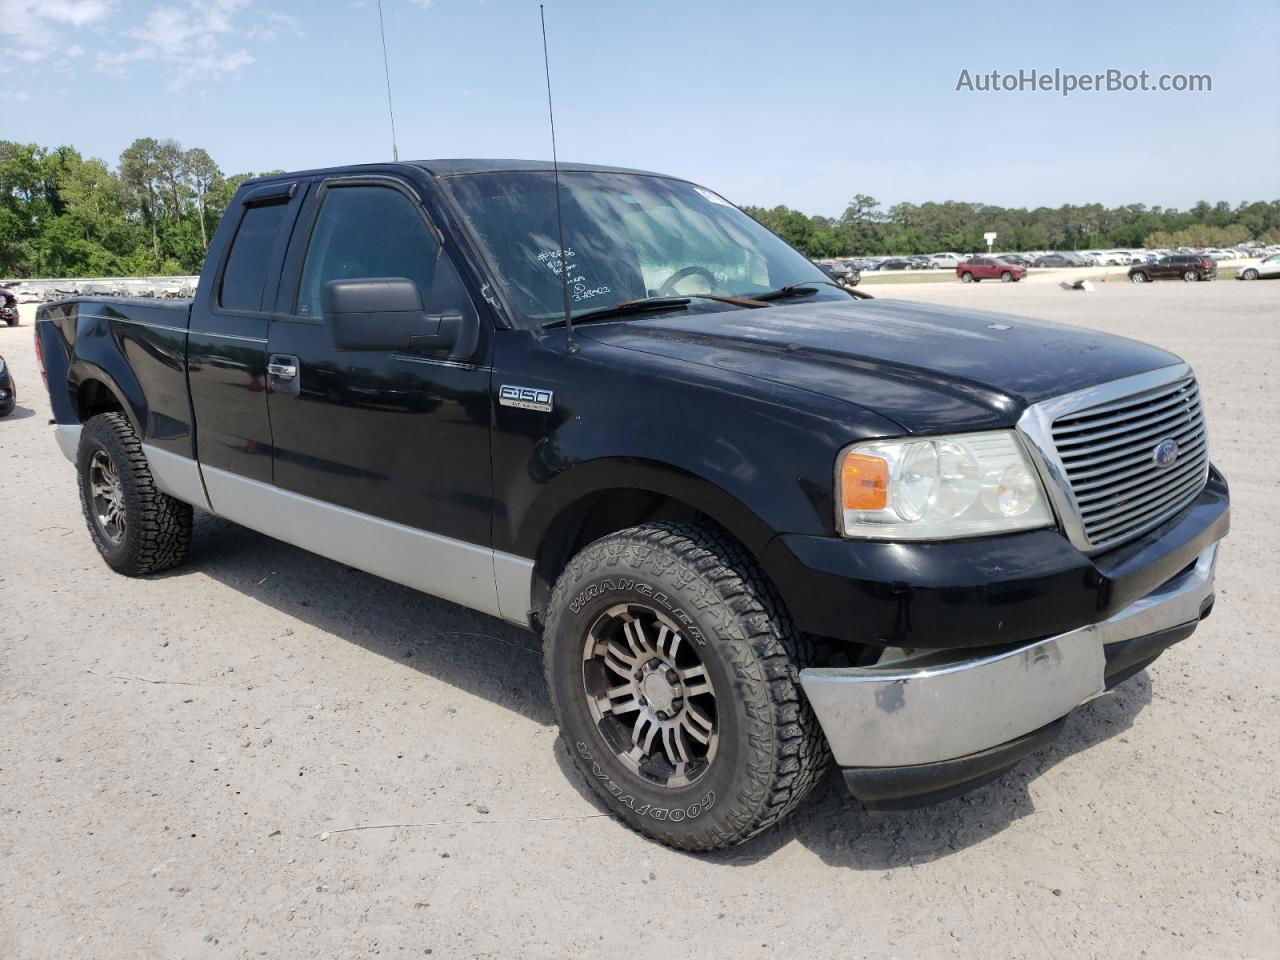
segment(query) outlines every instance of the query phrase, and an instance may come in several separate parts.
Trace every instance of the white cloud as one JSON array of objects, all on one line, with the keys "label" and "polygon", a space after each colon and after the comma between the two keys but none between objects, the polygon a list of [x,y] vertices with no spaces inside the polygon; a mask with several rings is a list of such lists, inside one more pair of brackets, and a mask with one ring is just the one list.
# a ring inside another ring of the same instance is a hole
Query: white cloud
[{"label": "white cloud", "polygon": [[104,33],[104,23],[117,12],[120,0],[0,0],[0,34],[19,59],[34,62],[54,56],[81,57],[88,45],[94,52],[94,64],[101,73],[119,74],[138,62],[156,62],[165,66],[173,88],[231,77],[254,62],[251,45],[271,41],[284,32],[302,35],[298,20],[286,13],[253,7],[259,0],[164,0],[152,6],[143,18],[131,17],[132,24],[121,24],[123,42]]},{"label": "white cloud", "polygon": [[97,24],[109,17],[116,9],[116,0],[0,0],[0,34],[7,38],[6,46],[12,48],[19,59],[31,62],[40,61],[59,51],[62,43],[64,28],[78,29]]},{"label": "white cloud", "polygon": [[267,11],[257,17],[257,22],[249,27],[247,35],[250,40],[272,41],[281,33],[286,32],[300,37],[305,35],[296,17],[276,11]]},{"label": "white cloud", "polygon": [[131,48],[99,53],[96,66],[104,72],[119,73],[133,62],[154,60],[171,67],[170,84],[175,89],[232,76],[255,61],[250,51],[240,44],[240,40],[270,40],[275,36],[276,28],[258,29],[262,23],[281,25],[294,22],[287,15],[270,12],[259,15],[256,23],[246,27],[236,21],[253,4],[254,0],[186,0],[182,3],[155,6],[140,24],[124,34],[137,44]]}]

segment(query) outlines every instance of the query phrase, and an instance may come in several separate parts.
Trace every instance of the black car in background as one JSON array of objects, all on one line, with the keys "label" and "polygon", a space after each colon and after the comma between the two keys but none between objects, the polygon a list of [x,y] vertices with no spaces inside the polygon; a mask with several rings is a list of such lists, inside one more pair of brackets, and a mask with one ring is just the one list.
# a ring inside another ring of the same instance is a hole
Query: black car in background
[{"label": "black car in background", "polygon": [[13,412],[16,402],[16,390],[11,373],[3,357],[0,357],[0,417],[6,416]]},{"label": "black car in background", "polygon": [[1076,259],[1061,253],[1051,253],[1038,258],[1033,262],[1033,266],[1038,268],[1053,267],[1071,267],[1080,265]]},{"label": "black car in background", "polygon": [[10,326],[16,326],[19,322],[19,315],[16,295],[8,288],[0,287],[0,320]]},{"label": "black car in background", "polygon": [[859,269],[849,260],[838,260],[828,264],[820,261],[813,261],[815,265],[832,280],[842,287],[851,288],[857,286],[861,279]]},{"label": "black car in background", "polygon": [[912,269],[916,266],[911,260],[904,258],[891,258],[881,262],[879,266],[879,270],[897,270]]},{"label": "black car in background", "polygon": [[857,262],[853,260],[839,260],[833,266],[834,279],[842,286],[849,288],[855,287],[859,284],[861,277],[861,272]]},{"label": "black car in background", "polygon": [[1160,258],[1153,263],[1143,263],[1132,266],[1128,272],[1129,279],[1135,283],[1144,283],[1156,280],[1179,279],[1190,282],[1215,279],[1217,274],[1217,264],[1211,257],[1201,254],[1177,254]]}]

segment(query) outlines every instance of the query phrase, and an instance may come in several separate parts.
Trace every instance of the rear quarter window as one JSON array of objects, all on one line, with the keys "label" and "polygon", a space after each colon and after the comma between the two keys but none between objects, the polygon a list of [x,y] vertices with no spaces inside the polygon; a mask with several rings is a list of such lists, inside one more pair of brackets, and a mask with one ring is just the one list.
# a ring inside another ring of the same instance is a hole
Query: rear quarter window
[{"label": "rear quarter window", "polygon": [[219,305],[226,309],[259,311],[272,252],[288,209],[288,202],[248,207],[242,217],[228,255],[222,278],[219,294]]}]

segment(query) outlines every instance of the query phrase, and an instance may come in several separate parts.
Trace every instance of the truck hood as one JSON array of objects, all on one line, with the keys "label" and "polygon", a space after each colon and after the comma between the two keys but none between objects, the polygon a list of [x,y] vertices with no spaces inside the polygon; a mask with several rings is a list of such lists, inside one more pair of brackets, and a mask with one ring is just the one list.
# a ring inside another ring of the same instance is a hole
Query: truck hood
[{"label": "truck hood", "polygon": [[577,328],[580,335],[613,347],[672,358],[850,402],[891,419],[911,433],[928,433],[1012,426],[1026,406],[1056,395],[1178,363],[1176,355],[1119,336],[1007,315],[886,299],[789,303],[767,309],[700,310]]}]

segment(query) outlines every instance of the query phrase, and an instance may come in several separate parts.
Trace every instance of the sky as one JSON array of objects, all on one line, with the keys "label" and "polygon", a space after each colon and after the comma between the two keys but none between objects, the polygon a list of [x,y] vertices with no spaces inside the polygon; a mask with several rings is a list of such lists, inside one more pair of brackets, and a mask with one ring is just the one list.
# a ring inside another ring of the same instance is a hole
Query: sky
[{"label": "sky", "polygon": [[[1197,201],[1280,200],[1280,0],[1168,2],[960,4],[785,0],[545,0],[560,158],[662,171],[706,184],[739,204],[783,205],[836,217],[856,192],[883,203],[964,200],[1010,206],[1143,203],[1184,209]],[[136,136],[168,137],[208,150],[226,173],[388,160],[392,152],[376,0],[0,0],[0,139],[75,147],[112,164]],[[537,2],[524,0],[383,0],[400,157],[551,157]],[[1057,92],[956,90],[966,69],[970,75],[1055,71],[1210,75],[1210,92]]]}]

